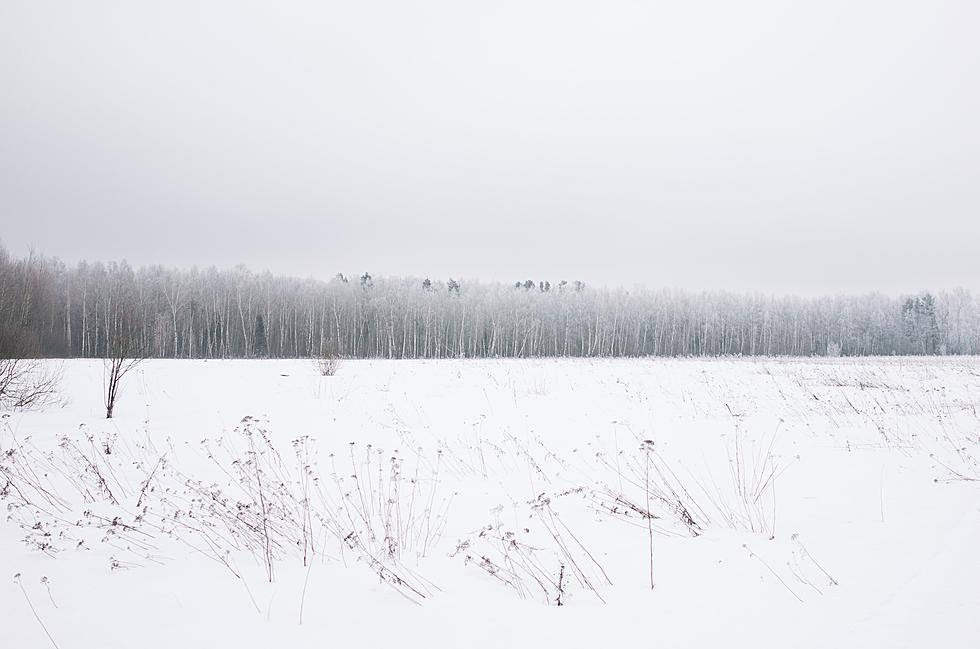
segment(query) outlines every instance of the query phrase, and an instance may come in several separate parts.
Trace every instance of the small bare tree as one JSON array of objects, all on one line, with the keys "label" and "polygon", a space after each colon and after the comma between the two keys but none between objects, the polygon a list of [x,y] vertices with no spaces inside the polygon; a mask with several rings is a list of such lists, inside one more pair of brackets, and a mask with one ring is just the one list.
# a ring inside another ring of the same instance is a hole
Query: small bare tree
[{"label": "small bare tree", "polygon": [[41,361],[34,359],[25,359],[12,358],[8,359],[0,359],[0,408],[24,408],[37,407],[42,405],[55,394],[61,375],[60,371],[53,371],[46,369]]},{"label": "small bare tree", "polygon": [[104,360],[104,374],[106,418],[112,419],[115,405],[120,392],[122,380],[128,373],[145,359],[144,347],[136,334],[122,318],[115,325],[107,342],[106,350],[107,354]]},{"label": "small bare tree", "polygon": [[140,357],[133,358],[117,357],[104,359],[105,367],[106,389],[105,399],[106,411],[106,419],[112,419],[114,407],[119,394],[121,383],[124,376],[144,359]]}]

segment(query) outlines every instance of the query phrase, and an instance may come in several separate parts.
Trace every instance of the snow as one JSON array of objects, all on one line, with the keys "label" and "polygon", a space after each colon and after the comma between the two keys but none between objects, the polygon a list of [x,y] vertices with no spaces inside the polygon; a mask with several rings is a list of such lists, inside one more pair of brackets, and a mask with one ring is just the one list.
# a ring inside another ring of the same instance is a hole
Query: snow
[{"label": "snow", "polygon": [[[126,378],[113,420],[104,420],[102,364],[97,361],[64,361],[61,401],[33,411],[6,413],[0,431],[6,516],[0,527],[0,647],[51,646],[31,607],[59,647],[287,646],[598,647],[629,643],[662,646],[908,647],[970,645],[980,635],[980,563],[975,556],[980,543],[980,365],[975,358],[343,361],[335,377],[321,377],[310,361],[147,361]],[[214,505],[192,500],[187,481],[239,503],[250,502],[250,438],[266,479],[266,525],[275,527],[271,582],[262,555],[228,519],[207,518]],[[304,448],[323,496],[312,496],[304,567],[303,506],[301,479],[296,450]],[[621,502],[646,510],[647,484],[678,497],[651,498],[650,521]],[[174,519],[213,530],[217,551]],[[27,486],[34,480],[52,494],[56,507]],[[553,584],[564,565],[562,608]],[[650,589],[650,522],[653,531],[654,587]],[[483,557],[515,574],[487,572]],[[20,499],[12,482],[30,492]],[[275,494],[276,475],[286,484]]]}]

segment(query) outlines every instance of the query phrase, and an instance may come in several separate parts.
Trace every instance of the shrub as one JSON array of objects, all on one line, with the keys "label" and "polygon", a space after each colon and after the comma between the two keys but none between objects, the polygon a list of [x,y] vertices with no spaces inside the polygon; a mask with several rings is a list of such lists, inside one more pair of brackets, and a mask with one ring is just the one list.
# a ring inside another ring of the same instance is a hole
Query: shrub
[{"label": "shrub", "polygon": [[0,359],[0,408],[21,408],[38,407],[42,405],[55,394],[60,377],[60,372],[46,370],[40,361],[32,359]]}]

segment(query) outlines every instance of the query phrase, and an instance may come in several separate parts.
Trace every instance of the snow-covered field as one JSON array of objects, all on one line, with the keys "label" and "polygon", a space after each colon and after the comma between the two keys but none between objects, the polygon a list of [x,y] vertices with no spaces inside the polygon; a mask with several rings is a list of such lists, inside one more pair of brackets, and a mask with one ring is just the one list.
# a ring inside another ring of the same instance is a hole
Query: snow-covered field
[{"label": "snow-covered field", "polygon": [[0,538],[0,647],[242,647],[605,647],[609,646],[894,647],[974,646],[980,639],[980,363],[975,358],[896,359],[726,360],[346,361],[334,377],[321,377],[309,361],[147,361],[126,378],[114,420],[104,420],[102,363],[65,361],[60,402],[38,410],[5,414],[0,425],[0,479],[5,513]]}]

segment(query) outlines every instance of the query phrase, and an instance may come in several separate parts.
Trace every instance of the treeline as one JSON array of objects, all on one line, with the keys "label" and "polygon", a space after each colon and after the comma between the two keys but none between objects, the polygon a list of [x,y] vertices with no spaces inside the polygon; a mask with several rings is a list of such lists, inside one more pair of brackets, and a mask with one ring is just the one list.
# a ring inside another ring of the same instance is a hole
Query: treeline
[{"label": "treeline", "polygon": [[241,266],[232,270],[180,270],[154,266],[134,268],[126,263],[81,263],[71,268],[59,260],[38,255],[15,259],[0,247],[0,357],[102,357],[126,353],[165,358],[336,357],[405,358],[583,356],[980,354],[980,301],[964,289],[896,298],[875,293],[861,296],[809,298],[666,290],[594,289],[579,281],[520,280],[507,285],[443,280],[338,276],[329,281],[256,274]]}]

